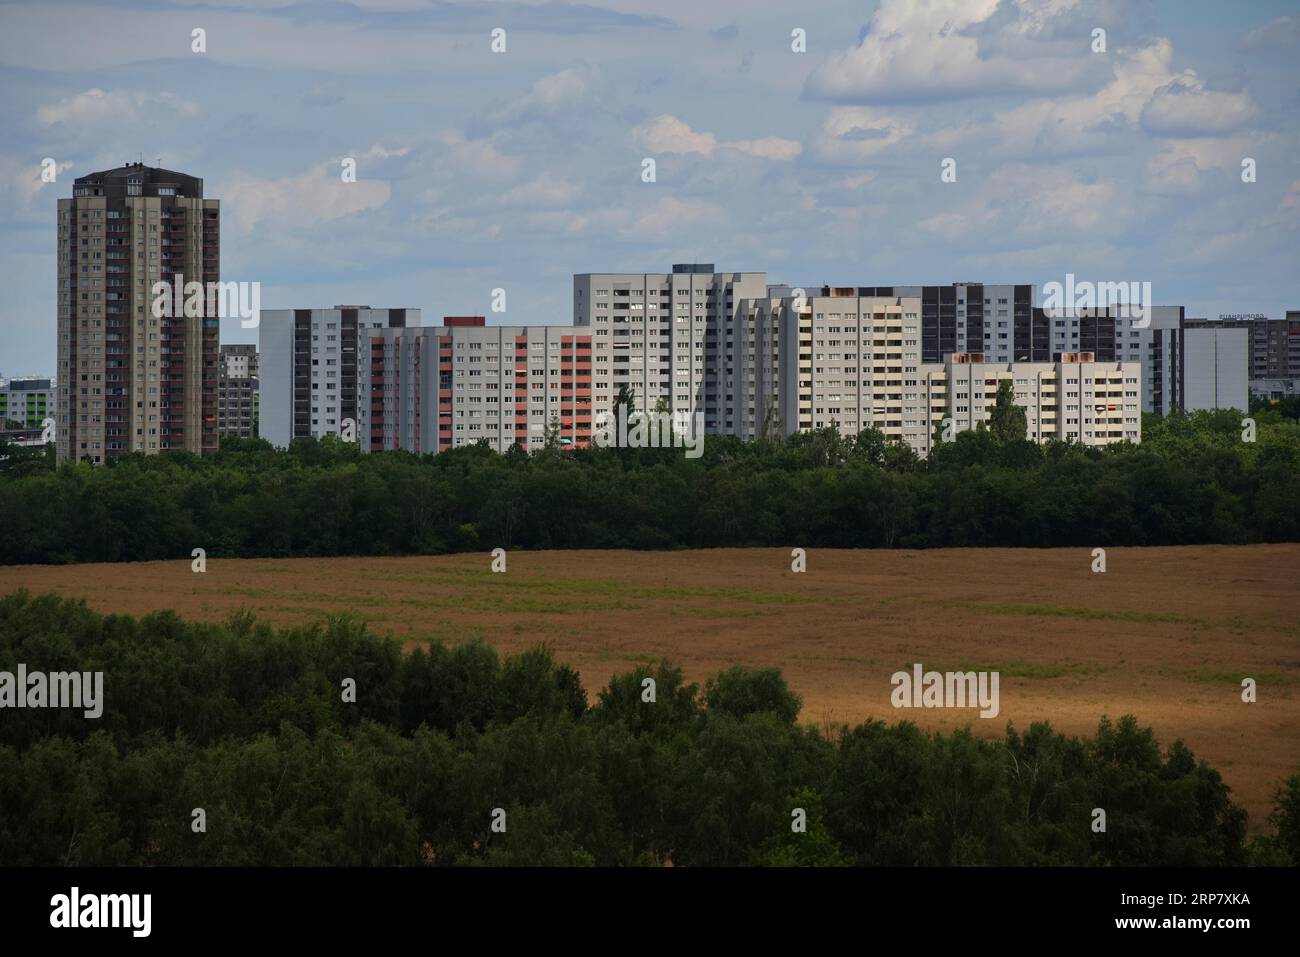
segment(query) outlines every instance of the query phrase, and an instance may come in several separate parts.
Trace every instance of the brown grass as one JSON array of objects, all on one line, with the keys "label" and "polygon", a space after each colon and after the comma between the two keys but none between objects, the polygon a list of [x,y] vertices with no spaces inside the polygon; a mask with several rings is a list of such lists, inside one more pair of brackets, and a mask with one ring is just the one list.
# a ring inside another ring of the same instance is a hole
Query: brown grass
[{"label": "brown grass", "polygon": [[[806,575],[791,573],[789,552],[769,549],[647,553],[599,551],[510,553],[508,574],[491,574],[488,555],[378,559],[209,560],[206,574],[192,574],[189,561],[62,567],[0,567],[0,594],[22,587],[84,598],[98,611],[138,614],[171,607],[186,618],[218,622],[241,608],[277,624],[299,623],[346,611],[410,642],[481,637],[508,654],[546,641],[560,659],[579,669],[591,697],[614,674],[666,655],[695,682],[734,663],[779,666],[804,701],[803,720],[816,723],[909,718],[930,729],[971,725],[980,735],[1001,736],[1008,720],[1021,729],[1040,719],[1069,734],[1092,734],[1101,715],[1134,714],[1166,744],[1179,737],[1221,771],[1250,815],[1252,832],[1263,828],[1275,785],[1300,764],[1300,545],[1108,550],[1108,574],[1091,574],[1089,550],[811,551]],[[995,669],[1001,671],[1001,715],[982,721],[974,711],[897,711],[889,705],[890,675],[914,662],[939,670]],[[1241,703],[1241,678],[1258,680],[1259,703]]]}]

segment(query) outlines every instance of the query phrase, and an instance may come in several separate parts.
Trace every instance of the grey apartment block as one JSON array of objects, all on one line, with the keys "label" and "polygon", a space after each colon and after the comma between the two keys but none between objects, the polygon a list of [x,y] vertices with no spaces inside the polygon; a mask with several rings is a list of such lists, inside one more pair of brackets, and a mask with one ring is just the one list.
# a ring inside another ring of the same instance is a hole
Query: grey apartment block
[{"label": "grey apartment block", "polygon": [[[826,295],[786,295],[746,304],[762,315],[776,315],[782,426],[786,433],[833,427],[850,436],[870,428],[927,456],[945,419],[950,419],[955,433],[976,427],[990,416],[999,382],[1010,380],[1017,404],[1027,411],[1028,439],[1041,442],[1054,439],[1092,445],[1141,441],[1141,364],[1134,360],[1099,362],[1091,352],[1063,352],[1047,362],[989,360],[984,353],[951,353],[940,363],[922,362],[922,296],[881,295],[883,287],[822,287]],[[773,287],[772,291],[797,294],[798,288]],[[994,320],[999,296],[993,294]],[[895,293],[908,287],[887,287]]]},{"label": "grey apartment block", "polygon": [[593,336],[595,405],[597,412],[609,411],[622,388],[634,390],[636,408],[651,411],[662,401],[671,413],[703,414],[706,432],[753,436],[760,429],[763,399],[760,382],[771,370],[770,343],[763,345],[762,334],[751,325],[752,313],[741,311],[741,301],[762,298],[768,292],[765,272],[717,272],[712,264],[677,264],[670,273],[590,273],[574,275],[574,325],[589,328]]},{"label": "grey apartment block", "polygon": [[1300,378],[1274,378],[1270,379],[1251,379],[1248,384],[1251,395],[1273,400],[1278,400],[1300,396]]},{"label": "grey apartment block", "polygon": [[[1170,351],[1177,353],[1177,333],[1183,313],[1182,307],[1154,307],[1147,321],[1125,315],[1115,307],[1079,309],[1076,314],[1060,317],[1048,314],[1040,305],[1041,293],[1036,285],[959,282],[949,285],[803,286],[808,295],[823,295],[920,299],[921,361],[932,364],[946,361],[954,354],[982,356],[988,362],[1054,362],[1065,354],[1091,353],[1096,361],[1137,362],[1143,366],[1143,411],[1162,413],[1178,406],[1179,387],[1177,362],[1169,362]],[[797,287],[782,285],[771,288],[785,294]]]},{"label": "grey apartment block", "polygon": [[989,421],[1000,384],[1005,380],[1011,383],[1014,403],[1026,411],[1027,439],[1041,443],[1052,439],[1092,446],[1141,441],[1140,365],[1135,361],[1105,362],[1092,361],[1090,353],[1064,355],[1056,362],[989,363],[971,360],[956,354],[941,366],[927,364],[922,371],[928,378],[943,383],[932,393],[945,395],[943,417],[952,416],[955,432],[973,429]]},{"label": "grey apartment block", "polygon": [[256,347],[250,344],[228,344],[220,346],[220,374],[218,382],[218,430],[220,435],[229,435],[245,438],[254,437],[257,433],[258,359]]},{"label": "grey apartment block", "polygon": [[[1184,377],[1184,395],[1179,405],[1186,408],[1247,408],[1238,380],[1238,372],[1245,378],[1247,395],[1254,393],[1275,399],[1294,394],[1300,386],[1300,312],[1288,311],[1286,319],[1272,319],[1258,315],[1221,316],[1217,319],[1185,318],[1179,325],[1180,333],[1168,347],[1173,350],[1175,373]],[[1239,368],[1238,359],[1244,336],[1245,355]]]},{"label": "grey apartment block", "polygon": [[358,439],[364,452],[403,449],[418,454],[438,451],[438,334],[446,331],[440,327],[417,327],[374,329],[368,339],[369,354],[363,354],[358,364],[359,426]]},{"label": "grey apartment block", "polygon": [[[859,295],[857,288],[830,288],[830,295],[792,296],[779,300],[779,314],[778,347],[782,424],[786,434],[834,425],[846,434],[855,435],[865,428],[874,428],[893,439],[917,446],[930,429],[929,418],[919,405],[919,372],[921,365],[921,301],[919,296]],[[904,393],[911,393],[911,402],[905,410]]]},{"label": "grey apartment block", "polygon": [[1286,318],[1281,320],[1257,319],[1247,321],[1250,337],[1250,371],[1252,379],[1300,379],[1300,311],[1287,311]]},{"label": "grey apartment block", "polygon": [[1247,409],[1249,389],[1249,329],[1244,323],[1201,320],[1186,320],[1180,332],[1179,372],[1183,387],[1181,407],[1187,411],[1206,409]]},{"label": "grey apartment block", "polygon": [[404,308],[374,308],[364,305],[341,305],[326,309],[262,309],[259,330],[259,435],[278,447],[287,447],[293,439],[343,434],[349,420],[355,429],[358,421],[358,356],[374,330],[421,325],[420,310]]},{"label": "grey apartment block", "polygon": [[593,374],[591,330],[567,325],[487,326],[480,317],[458,317],[456,324],[432,327],[383,330],[370,334],[369,360],[359,363],[360,441],[367,452],[399,448],[419,453],[436,452],[483,442],[500,453],[515,446],[535,451],[543,446],[551,428],[564,448],[589,444],[593,426]]}]

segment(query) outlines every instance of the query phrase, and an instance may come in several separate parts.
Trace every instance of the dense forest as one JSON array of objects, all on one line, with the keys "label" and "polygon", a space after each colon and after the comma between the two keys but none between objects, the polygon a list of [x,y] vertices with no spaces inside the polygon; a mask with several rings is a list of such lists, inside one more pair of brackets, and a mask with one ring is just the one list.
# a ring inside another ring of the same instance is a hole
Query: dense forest
[{"label": "dense forest", "polygon": [[828,547],[1073,546],[1227,544],[1300,540],[1300,426],[1288,408],[1251,411],[1257,425],[1254,441],[1243,440],[1242,414],[1233,410],[1144,417],[1144,442],[1097,449],[1003,437],[994,430],[961,433],[925,460],[873,430],[843,438],[832,427],[774,442],[709,436],[702,457],[688,460],[679,449],[559,448],[499,454],[481,445],[422,456],[401,452],[369,454],[335,439],[299,441],[283,452],[259,440],[226,439],[219,453],[202,459],[186,454],[126,457],[106,467],[54,465],[52,449],[0,448],[0,564],[182,559],[201,546],[209,556],[252,557],[442,553],[494,548],[648,548],[778,546]]},{"label": "dense forest", "polygon": [[[617,865],[1283,864],[1300,860],[1300,773],[1280,788],[1271,834],[1246,842],[1246,818],[1217,773],[1177,741],[1165,750],[1131,717],[1102,722],[1090,739],[1065,738],[1040,723],[989,742],[965,732],[927,734],[911,724],[802,727],[795,722],[799,704],[777,670],[731,668],[697,687],[666,662],[613,677],[590,705],[575,673],[541,648],[503,659],[482,642],[401,653],[398,643],[345,619],[309,628],[276,630],[240,615],[223,625],[185,623],[170,612],[139,619],[94,614],[84,603],[18,592],[0,600],[0,661],[46,671],[102,671],[103,716],[88,720],[76,709],[8,709],[0,726],[0,865],[455,865],[482,864]],[[1093,831],[1094,807],[1106,810],[1106,831]],[[795,831],[796,809],[802,809],[806,827]]]}]

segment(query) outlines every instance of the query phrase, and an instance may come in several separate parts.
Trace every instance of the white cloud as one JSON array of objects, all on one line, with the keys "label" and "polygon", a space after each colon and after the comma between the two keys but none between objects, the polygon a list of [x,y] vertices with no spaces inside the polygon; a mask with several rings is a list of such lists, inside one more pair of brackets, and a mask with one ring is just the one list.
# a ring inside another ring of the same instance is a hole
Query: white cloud
[{"label": "white cloud", "polygon": [[634,218],[623,231],[625,237],[640,240],[662,240],[689,235],[689,227],[721,223],[724,218],[722,207],[715,203],[704,201],[689,201],[671,197],[664,197]]},{"label": "white cloud", "polygon": [[[1257,110],[1247,94],[1208,92],[1194,70],[1172,73],[1173,48],[1169,40],[1161,38],[1142,48],[1115,52],[1112,80],[1094,93],[1032,100],[1009,110],[995,113],[991,125],[992,137],[1004,153],[1049,156],[1102,151],[1131,144],[1131,134],[1139,130],[1158,136],[1212,136],[1238,128],[1255,116]],[[944,133],[977,136],[987,135],[989,128],[975,123]]]},{"label": "white cloud", "polygon": [[435,137],[441,148],[436,159],[440,167],[462,173],[475,178],[489,180],[500,180],[512,178],[518,167],[518,160],[501,153],[488,139],[468,139],[458,130],[444,130]]},{"label": "white cloud", "polygon": [[18,158],[0,158],[0,193],[14,198],[16,209],[25,212],[31,208],[36,197],[47,187],[52,187],[56,193],[62,194],[63,190],[56,179],[74,164],[68,161],[55,163],[56,183],[46,183],[42,177],[43,168],[41,164]]},{"label": "white cloud", "polygon": [[1243,127],[1259,112],[1247,94],[1207,91],[1194,73],[1188,71],[1156,90],[1144,107],[1141,116],[1141,123],[1144,130],[1155,135],[1174,137],[1220,135]]},{"label": "white cloud", "polygon": [[718,147],[718,141],[712,133],[697,133],[687,124],[676,117],[664,114],[657,117],[633,129],[632,134],[635,140],[645,148],[655,153],[696,154],[710,157]]},{"label": "white cloud", "polygon": [[633,138],[642,146],[653,153],[696,154],[710,157],[719,149],[731,149],[760,158],[772,160],[791,160],[799,156],[803,148],[797,141],[774,137],[750,140],[720,141],[712,133],[695,131],[678,117],[664,114],[632,129]]},{"label": "white cloud", "polygon": [[139,120],[147,113],[160,107],[172,110],[182,115],[191,116],[198,114],[197,105],[167,92],[155,94],[121,91],[107,91],[96,87],[61,100],[57,103],[40,106],[36,112],[36,120],[43,128],[66,122],[83,123],[112,120]]},{"label": "white cloud", "polygon": [[412,152],[411,147],[388,148],[378,143],[376,143],[362,155],[362,159],[379,159],[400,158],[405,157]]},{"label": "white cloud", "polygon": [[239,173],[229,180],[219,194],[243,232],[249,232],[259,222],[270,221],[280,228],[304,228],[384,206],[392,196],[388,182],[359,178],[357,182],[343,183],[339,164],[327,161],[298,175],[279,179],[265,179]]},{"label": "white cloud", "polygon": [[868,161],[912,135],[913,128],[910,122],[899,116],[870,107],[836,107],[829,111],[813,137],[813,153],[819,160],[838,165],[851,165]]},{"label": "white cloud", "polygon": [[1148,160],[1146,170],[1147,184],[1158,192],[1181,193],[1193,191],[1198,187],[1203,174],[1214,170],[1240,171],[1242,159],[1253,154],[1254,148],[1269,139],[1238,136],[1219,138],[1198,138],[1165,141],[1162,149]]},{"label": "white cloud", "polygon": [[528,93],[516,99],[493,115],[496,122],[516,122],[529,119],[553,117],[571,108],[587,103],[593,98],[601,80],[598,70],[586,67],[571,67],[541,78],[533,83]]},{"label": "white cloud", "polygon": [[[1022,43],[993,55],[985,55],[974,32],[997,14],[1000,0],[882,0],[870,23],[869,30],[856,48],[826,58],[809,77],[804,90],[809,97],[847,103],[865,103],[941,97],[963,97],[1022,90],[1038,91],[1069,88],[1088,66],[1084,46],[1076,56],[1063,56],[1061,45]],[[1050,20],[1071,8],[1073,4],[1038,0],[1016,4],[1017,19],[1008,26],[1004,45],[1011,45],[1018,36],[1039,34]]]},{"label": "white cloud", "polygon": [[838,190],[848,190],[852,191],[857,190],[870,183],[876,179],[877,175],[876,171],[868,171],[863,173],[847,176],[838,181],[836,185]]},{"label": "white cloud", "polygon": [[760,158],[772,160],[791,160],[797,158],[802,151],[802,145],[796,141],[775,137],[768,137],[755,140],[730,141],[722,144],[725,148],[737,150]]},{"label": "white cloud", "polygon": [[1114,184],[1106,181],[1085,182],[1065,168],[1015,164],[999,168],[983,181],[969,199],[918,223],[922,229],[947,239],[972,238],[981,234],[1016,235],[1025,238],[1057,234],[1062,230],[1091,230],[1101,226],[1118,227],[1123,214],[1116,204],[1117,192]]},{"label": "white cloud", "polygon": [[1168,40],[1161,39],[1142,49],[1117,52],[1114,57],[1114,78],[1104,88],[1092,94],[1033,100],[1007,111],[996,113],[993,119],[998,139],[1012,149],[1017,147],[1038,153],[1060,153],[1089,150],[1097,147],[1099,138],[1136,127],[1143,108],[1156,89],[1168,83],[1172,79],[1169,69],[1172,58],[1172,47]]},{"label": "white cloud", "polygon": [[500,200],[502,205],[542,208],[553,207],[563,207],[573,202],[580,194],[576,186],[556,176],[544,174],[527,183],[515,187],[503,194]]},{"label": "white cloud", "polygon": [[1015,0],[1014,5],[1020,18],[1012,24],[1011,29],[1020,34],[1031,36],[1039,36],[1049,31],[1064,15],[1076,11],[1080,6],[1080,0]]},{"label": "white cloud", "polygon": [[1241,47],[1248,50],[1281,49],[1300,44],[1300,15],[1284,15],[1275,18],[1247,32],[1240,43]]}]

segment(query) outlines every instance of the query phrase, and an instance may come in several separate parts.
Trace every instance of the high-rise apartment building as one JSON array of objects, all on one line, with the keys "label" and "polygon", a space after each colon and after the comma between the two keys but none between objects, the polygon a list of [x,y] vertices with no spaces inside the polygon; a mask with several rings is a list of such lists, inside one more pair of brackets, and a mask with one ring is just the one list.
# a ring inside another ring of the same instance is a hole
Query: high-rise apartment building
[{"label": "high-rise apartment building", "polygon": [[483,317],[445,317],[443,326],[378,330],[368,340],[368,360],[359,364],[360,421],[359,440],[366,451],[400,448],[418,453],[436,452],[484,441],[501,453],[515,445],[531,451],[542,447],[551,432],[562,446],[583,447],[591,441],[594,421],[593,338],[590,329],[572,326],[487,326]]},{"label": "high-rise apartment building", "polygon": [[[982,353],[950,352],[943,362],[922,362],[923,297],[896,295],[902,287],[821,287],[820,294],[805,298],[789,294],[748,303],[761,317],[778,316],[781,420],[784,433],[834,426],[850,436],[871,427],[892,440],[905,442],[921,455],[928,454],[944,419],[951,416],[955,432],[971,428],[989,417],[1000,380],[1011,380],[1017,404],[1026,409],[1028,438],[1035,441],[1069,440],[1091,445],[1140,440],[1141,366],[1137,361],[1099,361],[1090,353],[1062,352],[1052,361],[996,361]],[[1010,317],[1013,294],[1006,297]]]},{"label": "high-rise apartment building", "polygon": [[1233,408],[1245,411],[1248,407],[1250,329],[1248,324],[1234,321],[1185,319],[1180,329],[1177,352],[1178,378],[1183,385],[1179,406],[1185,410]]},{"label": "high-rise apartment building", "polygon": [[12,428],[18,430],[43,429],[46,419],[56,420],[57,394],[55,382],[48,378],[25,377],[21,378],[0,379],[0,431],[6,431]]},{"label": "high-rise apartment building", "polygon": [[[1183,316],[1183,307],[1150,306],[1150,313],[1145,319],[1127,315],[1115,305],[1073,310],[1067,315],[1058,316],[1035,304],[1039,298],[1037,287],[1029,284],[991,284],[961,282],[948,285],[853,286],[858,296],[921,299],[921,362],[932,363],[944,362],[953,354],[981,354],[990,362],[1053,362],[1065,354],[1092,353],[1098,361],[1138,361],[1144,368],[1143,410],[1162,414],[1180,405],[1179,365],[1168,357],[1177,350],[1176,334]],[[833,286],[806,288],[808,294],[828,295]]]},{"label": "high-rise apartment building", "polygon": [[227,344],[220,347],[220,372],[218,396],[218,434],[249,438],[257,436],[258,408],[258,357],[256,347],[250,344]]},{"label": "high-rise apartment building", "polygon": [[58,280],[57,356],[59,397],[56,437],[59,459],[103,462],[125,453],[183,450],[201,454],[217,449],[218,320],[206,296],[197,315],[155,315],[153,286],[159,282],[206,283],[219,281],[219,201],[204,197],[202,178],[135,163],[75,179],[72,198],[59,199],[57,216]]},{"label": "high-rise apartment building", "polygon": [[[880,294],[880,290],[851,287],[824,287],[824,295],[789,296],[779,301],[779,400],[785,434],[836,425],[847,434],[855,435],[864,428],[875,428],[891,438],[917,446],[930,429],[927,415],[912,402],[905,404],[905,392],[915,401],[921,363],[921,297]],[[759,304],[760,314],[766,314],[770,299]]]},{"label": "high-rise apartment building", "polygon": [[[928,365],[924,368],[932,396],[942,395],[944,411],[936,416],[931,405],[932,422],[952,416],[956,432],[969,430],[989,421],[1001,382],[1011,382],[1014,404],[1026,410],[1026,438],[1040,443],[1050,440],[1068,441],[1093,446],[1124,442],[1141,442],[1141,368],[1137,362],[1097,361],[1091,353],[1065,353],[1055,362],[990,363],[975,355],[953,354],[942,366]],[[922,454],[927,454],[935,438],[931,432],[929,441],[915,447]]]},{"label": "high-rise apartment building", "polygon": [[1051,357],[1053,361],[1064,354],[1090,353],[1099,362],[1136,362],[1142,368],[1142,411],[1163,414],[1181,406],[1182,388],[1178,333],[1184,317],[1184,307],[1149,305],[1149,314],[1144,317],[1125,315],[1123,310],[1114,306],[1076,310],[1070,315],[1044,317],[1051,327]]},{"label": "high-rise apartment building", "polygon": [[329,309],[295,309],[261,310],[259,329],[259,435],[278,447],[287,447],[293,439],[343,434],[350,429],[355,437],[360,415],[358,400],[358,356],[369,354],[369,336],[377,330],[421,325],[420,309],[374,308],[363,305],[339,305]]},{"label": "high-rise apartment building", "polygon": [[1253,316],[1242,320],[1249,328],[1249,388],[1251,393],[1274,399],[1300,394],[1300,311],[1288,310],[1284,319],[1277,320],[1259,316]]},{"label": "high-rise apartment building", "polygon": [[1275,320],[1264,318],[1255,318],[1244,321],[1250,332],[1250,379],[1277,379],[1300,378],[1300,311],[1288,310],[1285,319]]},{"label": "high-rise apartment building", "polygon": [[754,435],[761,414],[745,362],[751,346],[749,316],[741,313],[740,302],[767,295],[766,273],[716,272],[712,264],[676,264],[670,273],[591,273],[574,275],[574,323],[591,331],[594,357],[594,401],[598,412],[610,410],[623,387],[633,391],[636,409],[650,412],[661,406],[678,415],[703,415],[706,432]]}]

